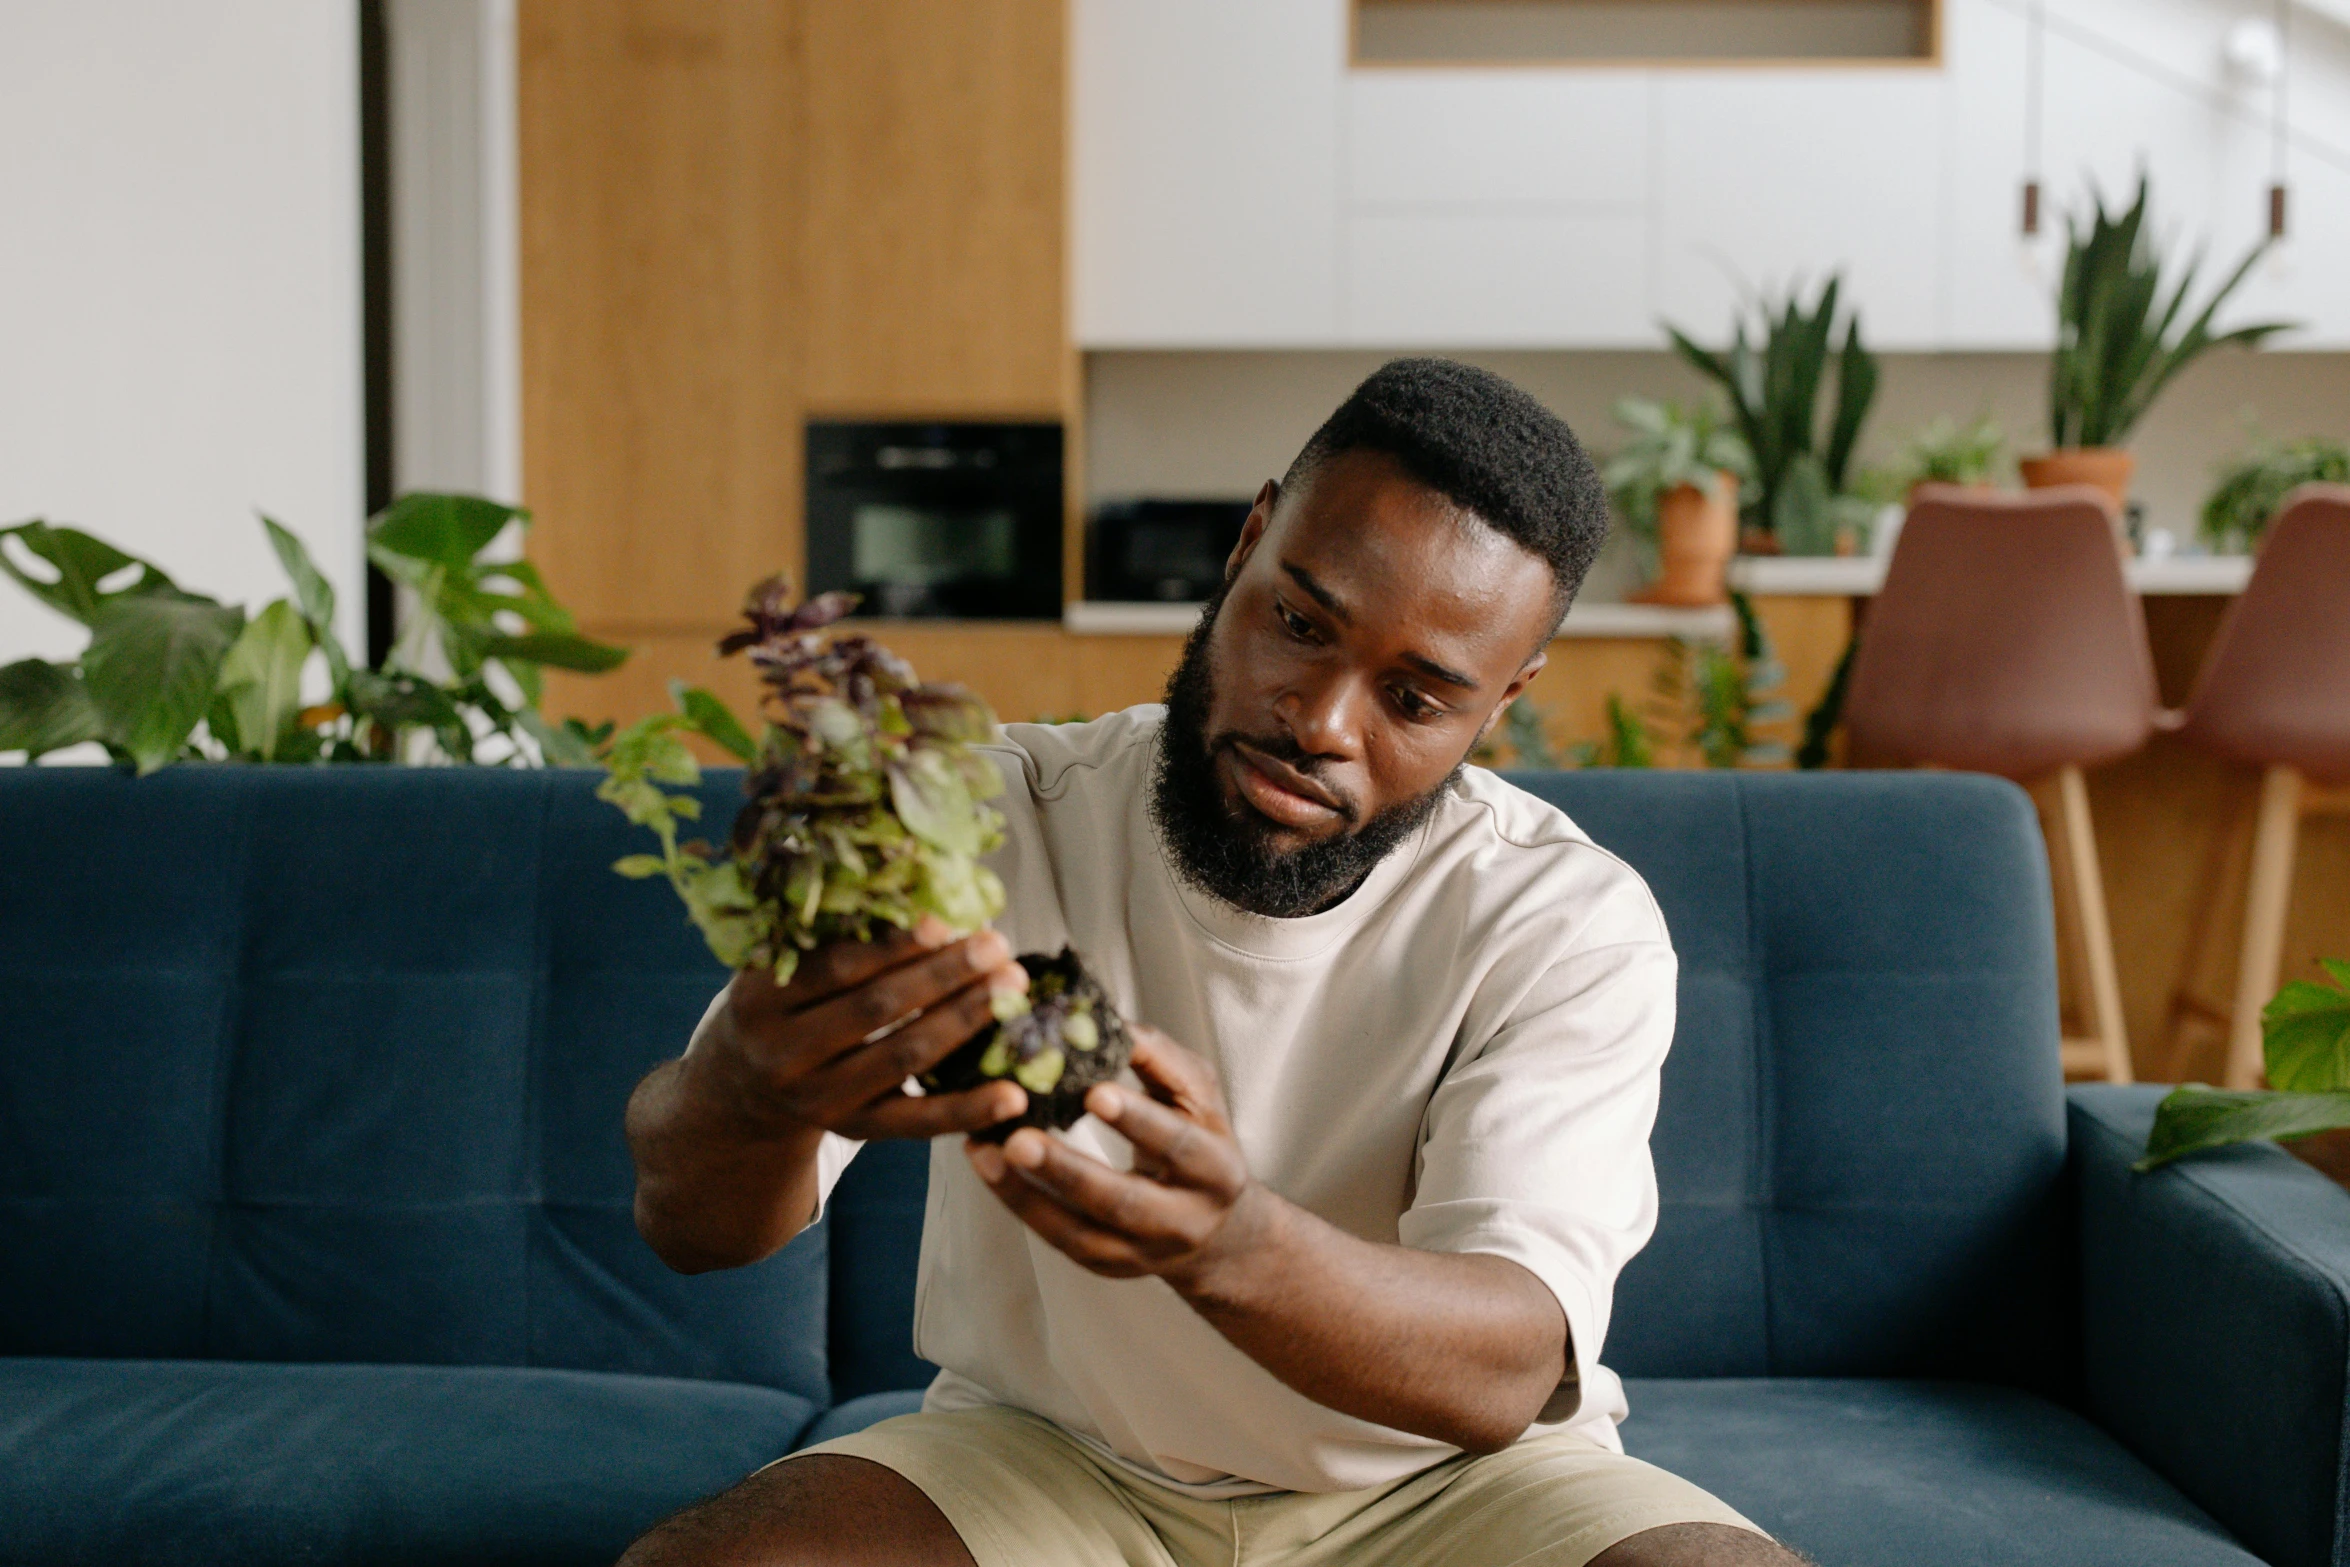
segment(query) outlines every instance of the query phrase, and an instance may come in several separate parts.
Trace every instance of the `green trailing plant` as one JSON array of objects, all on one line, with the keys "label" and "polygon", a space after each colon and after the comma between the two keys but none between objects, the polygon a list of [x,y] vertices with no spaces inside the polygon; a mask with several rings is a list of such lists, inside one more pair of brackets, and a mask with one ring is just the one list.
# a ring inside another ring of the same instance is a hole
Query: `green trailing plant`
[{"label": "green trailing plant", "polygon": [[[1727,351],[1708,350],[1668,324],[1669,335],[1680,356],[1726,391],[1739,432],[1752,457],[1753,475],[1741,512],[1745,529],[1775,538],[1789,553],[1824,553],[1833,548],[1835,533],[1856,516],[1852,506],[1842,506],[1860,433],[1877,390],[1879,375],[1876,359],[1863,347],[1857,311],[1845,323],[1841,349],[1835,346],[1840,278],[1831,276],[1808,311],[1794,294],[1776,305],[1764,301],[1752,323],[1742,312]],[[1832,370],[1836,393],[1824,426],[1818,408]]]},{"label": "green trailing plant", "polygon": [[181,759],[297,763],[401,760],[420,754],[453,761],[586,763],[599,736],[579,725],[551,726],[539,714],[544,667],[601,673],[625,660],[626,650],[585,639],[528,562],[481,560],[492,540],[528,513],[473,496],[419,493],[403,496],[367,524],[368,558],[413,591],[413,612],[399,645],[379,670],[353,662],[334,630],[335,593],[295,535],[265,516],[261,523],[294,591],[251,614],[182,588],[158,567],[79,530],[34,520],[0,531],[0,568],[38,599],[89,629],[90,640],[76,661],[27,659],[0,668],[0,752],[22,751],[28,760],[91,741],[141,775]]},{"label": "green trailing plant", "polygon": [[2050,440],[2057,449],[2118,446],[2177,374],[2211,348],[2231,342],[2253,347],[2293,324],[2278,322],[2250,325],[2214,334],[2212,320],[2268,247],[2268,239],[2254,245],[2190,319],[2182,319],[2203,258],[2198,253],[2166,291],[2162,278],[2162,257],[2147,224],[2149,186],[2142,176],[2130,208],[2110,214],[2094,189],[2086,225],[2068,222],[2068,248],[2057,298],[2058,332],[2050,379]]},{"label": "green trailing plant", "polygon": [[[666,877],[715,956],[729,968],[763,967],[788,984],[804,952],[836,941],[869,941],[933,914],[959,934],[975,930],[1002,910],[1005,889],[981,859],[1003,842],[1002,817],[985,803],[1003,787],[994,765],[976,748],[996,730],[987,704],[959,686],[920,682],[910,666],[867,636],[832,631],[857,602],[853,594],[829,593],[794,606],[789,581],[778,574],[753,588],[743,611],[747,625],[718,644],[722,657],[744,652],[760,671],[766,722],[758,738],[709,691],[672,683],[673,712],[641,720],[612,739],[598,794],[655,836],[661,852],[628,855],[614,869],[630,878]],[[1031,990],[994,998],[996,1020],[934,1068],[925,1086],[951,1092],[1009,1076],[1030,1095],[1023,1116],[974,1135],[999,1140],[1019,1125],[1068,1126],[1081,1115],[1085,1088],[1125,1069],[1131,1037],[1100,985],[1067,949],[1056,957],[1023,953]],[[701,816],[695,788],[702,773],[684,738],[697,733],[747,764],[742,805],[723,848],[679,835]]]},{"label": "green trailing plant", "polygon": [[1848,639],[1845,648],[1820,699],[1807,714],[1802,729],[1802,738],[1795,755],[1796,766],[1802,770],[1816,770],[1827,766],[1833,735],[1842,723],[1852,670],[1858,650],[1858,632]]},{"label": "green trailing plant", "polygon": [[1787,761],[1786,745],[1758,737],[1758,727],[1785,721],[1792,711],[1777,695],[1786,676],[1749,598],[1734,591],[1731,600],[1739,631],[1732,645],[1676,638],[1656,671],[1654,687],[1659,725],[1679,725],[1684,739],[1710,769],[1774,766]]},{"label": "green trailing plant", "polygon": [[2297,981],[2285,985],[2262,1012],[2267,1090],[2221,1090],[2194,1083],[2178,1087],[2161,1102],[2139,1171],[2148,1170],[2195,1152],[2239,1142],[2266,1139],[2285,1141],[2350,1126],[2350,963],[2325,959],[2321,965],[2328,983]]},{"label": "green trailing plant", "polygon": [[1602,740],[1578,742],[1572,749],[1572,759],[1578,768],[1651,768],[1655,766],[1656,740],[1644,717],[1617,693],[1609,692],[1605,704],[1606,735]]},{"label": "green trailing plant", "polygon": [[1657,530],[1659,503],[1665,495],[1683,484],[1710,489],[1717,474],[1728,473],[1741,487],[1754,476],[1754,460],[1745,440],[1711,399],[1685,406],[1677,402],[1628,397],[1614,403],[1613,416],[1632,436],[1602,468],[1603,483],[1620,516],[1638,538],[1653,543]]},{"label": "green trailing plant", "polygon": [[2350,483],[2350,444],[2332,437],[2312,436],[2285,442],[2261,442],[2221,467],[2217,484],[2203,506],[2200,517],[2200,531],[2216,548],[2246,550],[2259,541],[2286,497],[2294,488],[2310,482]]}]

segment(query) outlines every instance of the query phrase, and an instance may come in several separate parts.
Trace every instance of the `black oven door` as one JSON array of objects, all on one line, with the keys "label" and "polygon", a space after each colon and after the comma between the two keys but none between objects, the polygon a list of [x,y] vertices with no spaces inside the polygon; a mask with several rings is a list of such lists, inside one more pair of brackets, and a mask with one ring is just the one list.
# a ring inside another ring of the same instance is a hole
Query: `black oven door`
[{"label": "black oven door", "polygon": [[863,616],[1058,620],[1062,606],[1062,430],[1051,424],[884,424],[811,421],[808,427],[807,542],[811,593],[843,589],[861,595]]}]

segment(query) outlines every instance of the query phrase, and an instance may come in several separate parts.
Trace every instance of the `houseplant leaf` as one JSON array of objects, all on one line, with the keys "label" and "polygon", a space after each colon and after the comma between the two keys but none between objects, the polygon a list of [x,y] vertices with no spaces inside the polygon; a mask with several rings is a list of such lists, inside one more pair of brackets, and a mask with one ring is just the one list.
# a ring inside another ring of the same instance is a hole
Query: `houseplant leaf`
[{"label": "houseplant leaf", "polygon": [[755,758],[757,747],[747,730],[721,699],[704,688],[687,686],[682,680],[672,679],[668,688],[673,702],[692,728],[746,764]]},{"label": "houseplant leaf", "polygon": [[2197,1083],[2177,1088],[2161,1102],[2145,1156],[2133,1166],[2139,1171],[2151,1170],[2189,1153],[2233,1143],[2259,1139],[2286,1140],[2350,1126],[2350,1092],[2311,1093],[2213,1089]]},{"label": "houseplant leaf", "polygon": [[369,523],[368,540],[374,548],[418,562],[437,565],[452,571],[463,570],[512,520],[529,516],[525,511],[477,496],[415,491],[401,496]]},{"label": "houseplant leaf", "polygon": [[303,670],[314,644],[309,624],[289,600],[276,599],[248,622],[221,662],[215,688],[233,716],[236,735],[231,747],[261,761],[278,759],[280,748],[301,709],[300,687]]},{"label": "houseplant leaf", "polygon": [[597,642],[575,635],[536,632],[517,636],[498,634],[481,638],[474,644],[479,656],[509,662],[524,662],[587,673],[602,673],[617,667],[628,658],[630,650]]},{"label": "houseplant leaf", "polygon": [[28,659],[0,667],[0,752],[23,751],[29,764],[47,753],[102,738],[103,724],[75,667]]},{"label": "houseplant leaf", "polygon": [[2262,1012],[2267,1078],[2273,1089],[2314,1093],[2350,1091],[2350,963],[2326,959],[2322,965],[2333,983],[2293,982],[2283,987]]},{"label": "houseplant leaf", "polygon": [[264,514],[261,519],[276,555],[295,588],[295,601],[315,641],[327,656],[333,687],[339,695],[347,684],[350,670],[349,658],[334,629],[335,595],[331,584],[317,568],[298,537]]},{"label": "houseplant leaf", "polygon": [[115,598],[101,607],[92,621],[92,642],[81,659],[89,698],[104,722],[106,740],[127,755],[141,776],[175,759],[213,698],[222,661],[243,628],[243,612],[204,598],[176,593],[149,593]]},{"label": "houseplant leaf", "polygon": [[[126,597],[177,590],[174,583],[162,570],[78,529],[54,526],[35,520],[0,530],[0,568],[43,602],[88,627],[107,604]],[[57,572],[52,581],[27,573],[10,557],[9,540]],[[100,585],[129,568],[137,568],[136,577],[109,590]]]}]

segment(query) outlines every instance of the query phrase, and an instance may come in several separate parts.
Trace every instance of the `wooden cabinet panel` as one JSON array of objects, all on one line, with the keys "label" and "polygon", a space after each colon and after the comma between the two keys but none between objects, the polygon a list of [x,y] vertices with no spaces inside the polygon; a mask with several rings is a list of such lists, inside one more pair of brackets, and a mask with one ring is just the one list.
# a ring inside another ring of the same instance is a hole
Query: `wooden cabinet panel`
[{"label": "wooden cabinet panel", "polygon": [[807,180],[804,235],[807,402],[813,411],[848,414],[1061,416],[1073,403],[1074,366],[1065,319],[1063,194],[1066,0],[804,0]]},{"label": "wooden cabinet panel", "polygon": [[523,0],[517,22],[525,498],[537,517],[531,546],[554,591],[594,630],[615,635],[725,621],[753,579],[799,562],[800,410],[797,396],[798,6],[791,0]]}]

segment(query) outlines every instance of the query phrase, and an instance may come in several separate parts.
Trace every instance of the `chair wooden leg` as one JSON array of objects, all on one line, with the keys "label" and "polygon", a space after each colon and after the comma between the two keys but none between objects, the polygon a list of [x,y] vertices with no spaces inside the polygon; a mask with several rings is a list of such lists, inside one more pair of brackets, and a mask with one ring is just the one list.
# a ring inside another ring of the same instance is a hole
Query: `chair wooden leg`
[{"label": "chair wooden leg", "polygon": [[2212,835],[2188,911],[2189,931],[2181,956],[2167,1019],[2168,1034],[2160,1081],[2175,1083],[2196,1080],[2202,1038],[2211,1036],[2224,1057],[2230,1018],[2224,1007],[2210,999],[2206,978],[2212,965],[2214,940],[2242,898],[2255,806],[2248,800],[2226,811],[2223,822]]},{"label": "chair wooden leg", "polygon": [[2244,927],[2231,1020],[2226,1082],[2231,1089],[2258,1087],[2265,1069],[2261,1012],[2277,988],[2292,882],[2301,800],[2302,778],[2293,768],[2278,766],[2264,773],[2254,833]]},{"label": "chair wooden leg", "polygon": [[2088,983],[2088,1008],[2103,1071],[2110,1081],[2128,1083],[2134,1079],[2109,922],[2084,775],[2077,766],[2066,766],[2058,774],[2060,824],[2068,860]]}]

